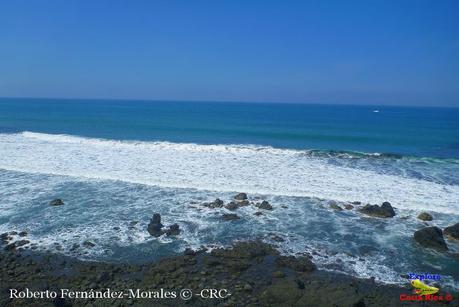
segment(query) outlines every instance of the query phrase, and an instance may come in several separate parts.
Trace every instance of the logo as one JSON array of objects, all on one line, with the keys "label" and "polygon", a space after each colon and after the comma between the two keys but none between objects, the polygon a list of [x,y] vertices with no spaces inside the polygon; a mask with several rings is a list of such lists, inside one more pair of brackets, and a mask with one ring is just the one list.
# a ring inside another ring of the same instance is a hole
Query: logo
[{"label": "logo", "polygon": [[418,279],[416,279],[411,281],[411,285],[415,288],[414,292],[419,295],[423,295],[434,294],[438,292],[439,290],[440,289],[435,287],[429,286],[427,285],[420,280]]}]

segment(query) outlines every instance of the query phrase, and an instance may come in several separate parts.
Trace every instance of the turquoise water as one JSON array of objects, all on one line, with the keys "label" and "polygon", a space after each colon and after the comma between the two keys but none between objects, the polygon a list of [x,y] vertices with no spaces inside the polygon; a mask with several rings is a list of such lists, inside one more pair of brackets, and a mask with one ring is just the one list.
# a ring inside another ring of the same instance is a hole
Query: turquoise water
[{"label": "turquoise water", "polygon": [[[324,106],[318,105],[78,100],[0,99],[0,231],[27,230],[32,243],[44,250],[51,250],[80,258],[113,261],[145,261],[180,252],[189,247],[229,245],[235,240],[259,238],[278,246],[281,252],[291,254],[313,252],[315,261],[321,268],[363,277],[375,276],[381,282],[405,283],[400,275],[412,272],[442,274],[444,284],[458,288],[459,267],[452,253],[459,251],[458,243],[448,242],[450,253],[441,254],[421,248],[412,241],[413,232],[424,226],[416,217],[422,211],[429,211],[435,218],[429,224],[445,227],[459,221],[459,109],[358,106]],[[229,210],[205,208],[201,204],[219,197],[228,203],[236,192],[247,192],[252,201],[269,200],[275,209],[259,217],[253,214],[258,210],[252,206],[237,209],[240,221],[222,222],[220,216]],[[330,208],[330,202],[336,202],[341,206],[352,201],[367,203],[391,202],[396,209],[396,217],[385,220],[365,217],[356,210],[337,212]],[[177,238],[151,238],[146,231],[149,219],[154,212],[161,213],[166,224],[178,223],[184,232]],[[97,245],[91,249],[72,249],[73,244],[79,244],[88,239]],[[67,203],[61,207],[49,207],[48,202],[57,196]],[[284,238],[283,243],[272,239],[276,235]]]},{"label": "turquoise water", "polygon": [[459,109],[367,106],[349,106],[281,104],[212,103],[208,102],[171,102],[80,100],[0,99],[0,131],[32,131],[36,132],[65,134],[122,140],[163,141],[206,144],[252,144],[267,145],[280,148],[315,149],[388,153],[429,157],[459,158]]}]

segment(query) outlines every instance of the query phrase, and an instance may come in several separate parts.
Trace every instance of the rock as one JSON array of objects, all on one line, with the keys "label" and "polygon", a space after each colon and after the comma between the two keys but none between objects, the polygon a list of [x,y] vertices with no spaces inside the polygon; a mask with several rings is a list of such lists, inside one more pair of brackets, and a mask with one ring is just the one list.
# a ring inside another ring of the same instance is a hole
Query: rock
[{"label": "rock", "polygon": [[285,277],[285,273],[281,271],[276,271],[272,273],[272,276],[275,278],[283,278]]},{"label": "rock", "polygon": [[254,213],[255,216],[259,216],[264,214],[263,213],[259,211],[258,211]]},{"label": "rock", "polygon": [[238,193],[238,194],[234,196],[235,201],[236,200],[241,200],[239,201],[246,200],[247,200],[247,194],[245,193]]},{"label": "rock", "polygon": [[240,200],[242,201],[237,200],[237,203],[239,207],[247,206],[251,203],[247,200]]},{"label": "rock", "polygon": [[353,205],[349,204],[345,204],[344,206],[346,210],[351,210],[355,207]]},{"label": "rock", "polygon": [[273,210],[273,209],[272,205],[267,201],[265,200],[260,203],[261,204],[258,204],[254,205],[260,209],[269,210]]},{"label": "rock", "polygon": [[49,204],[49,205],[54,206],[59,206],[64,205],[64,203],[62,199],[56,199],[52,200]]},{"label": "rock", "polygon": [[331,208],[337,211],[341,211],[343,210],[340,206],[335,203],[331,203],[330,206]]},{"label": "rock", "polygon": [[253,288],[252,287],[249,283],[246,283],[243,288],[243,290],[248,292],[252,292]]},{"label": "rock", "polygon": [[28,233],[25,231],[21,231],[23,232],[20,232],[17,234],[21,237],[23,237],[27,236]]},{"label": "rock", "polygon": [[176,223],[175,223],[168,228],[165,232],[167,236],[174,236],[179,235],[181,231],[178,224]]},{"label": "rock", "polygon": [[241,218],[238,215],[234,214],[223,214],[222,217],[225,221],[237,220]]},{"label": "rock", "polygon": [[390,203],[388,202],[384,202],[381,206],[368,204],[359,210],[360,212],[370,216],[385,218],[387,218],[395,216],[395,212]]},{"label": "rock", "polygon": [[459,223],[457,223],[453,225],[445,228],[444,231],[445,236],[449,239],[452,239],[459,240]]},{"label": "rock", "polygon": [[281,280],[268,287],[261,295],[261,306],[294,306],[296,302],[300,299],[303,294],[302,291],[294,281],[288,280]]},{"label": "rock", "polygon": [[89,241],[84,241],[82,244],[83,246],[87,248],[91,248],[95,246],[95,244]]},{"label": "rock", "polygon": [[419,230],[414,233],[414,237],[415,241],[419,243],[422,247],[431,248],[440,251],[445,251],[448,249],[445,241],[443,238],[443,234],[441,229],[435,226],[430,227],[426,227]]},{"label": "rock", "polygon": [[281,267],[286,267],[296,271],[303,272],[312,272],[317,269],[316,268],[315,264],[307,257],[301,256],[303,257],[285,256],[281,256],[276,259],[276,264]]},{"label": "rock", "polygon": [[186,248],[184,252],[184,255],[192,256],[196,255],[196,253],[193,249],[189,248]]},{"label": "rock", "polygon": [[150,234],[152,236],[158,237],[162,235],[165,232],[161,229],[163,228],[163,224],[161,224],[161,215],[158,213],[154,213],[147,227],[147,230]]},{"label": "rock", "polygon": [[227,209],[232,211],[237,209],[238,207],[239,209],[239,205],[235,202],[231,202],[229,203],[224,207]]},{"label": "rock", "polygon": [[420,213],[417,217],[419,219],[425,221],[432,221],[433,219],[432,215],[430,215],[430,214],[426,212],[424,212]]},{"label": "rock", "polygon": [[223,207],[224,203],[221,199],[218,198],[212,202],[203,204],[205,206],[211,208],[219,208]]}]

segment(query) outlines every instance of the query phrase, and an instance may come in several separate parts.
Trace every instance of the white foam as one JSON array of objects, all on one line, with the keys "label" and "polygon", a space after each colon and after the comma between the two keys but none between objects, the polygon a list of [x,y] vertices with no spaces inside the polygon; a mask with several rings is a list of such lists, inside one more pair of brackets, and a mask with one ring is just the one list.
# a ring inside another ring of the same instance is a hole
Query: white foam
[{"label": "white foam", "polygon": [[357,200],[365,202],[380,203],[387,200],[399,208],[454,213],[459,212],[459,185],[444,185],[423,180],[376,173],[371,171],[333,165],[323,158],[304,155],[303,151],[280,149],[269,147],[229,145],[206,145],[160,142],[140,142],[107,140],[63,135],[24,132],[16,134],[0,134],[0,168],[16,171],[71,176],[85,178],[117,180],[163,187],[190,188],[222,192],[239,191],[262,194],[298,196],[310,196],[344,201]]}]

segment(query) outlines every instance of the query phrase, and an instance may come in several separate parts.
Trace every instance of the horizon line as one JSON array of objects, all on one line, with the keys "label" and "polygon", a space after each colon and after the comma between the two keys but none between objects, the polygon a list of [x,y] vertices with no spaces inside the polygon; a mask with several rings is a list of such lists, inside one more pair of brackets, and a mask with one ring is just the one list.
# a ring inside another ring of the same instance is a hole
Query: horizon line
[{"label": "horizon line", "polygon": [[241,100],[208,100],[206,99],[202,100],[192,99],[188,100],[178,99],[161,99],[139,98],[91,98],[87,97],[81,98],[64,97],[28,96],[0,96],[0,100],[5,99],[32,99],[41,100],[39,99],[48,100],[64,100],[71,101],[69,100],[86,101],[129,101],[150,102],[154,103],[163,102],[173,102],[206,103],[224,103],[247,104],[268,104],[291,105],[313,105],[336,106],[352,106],[397,107],[432,108],[459,108],[459,105],[436,105],[398,104],[375,104],[339,102],[296,102],[266,101],[259,101],[251,100],[253,101]]}]

